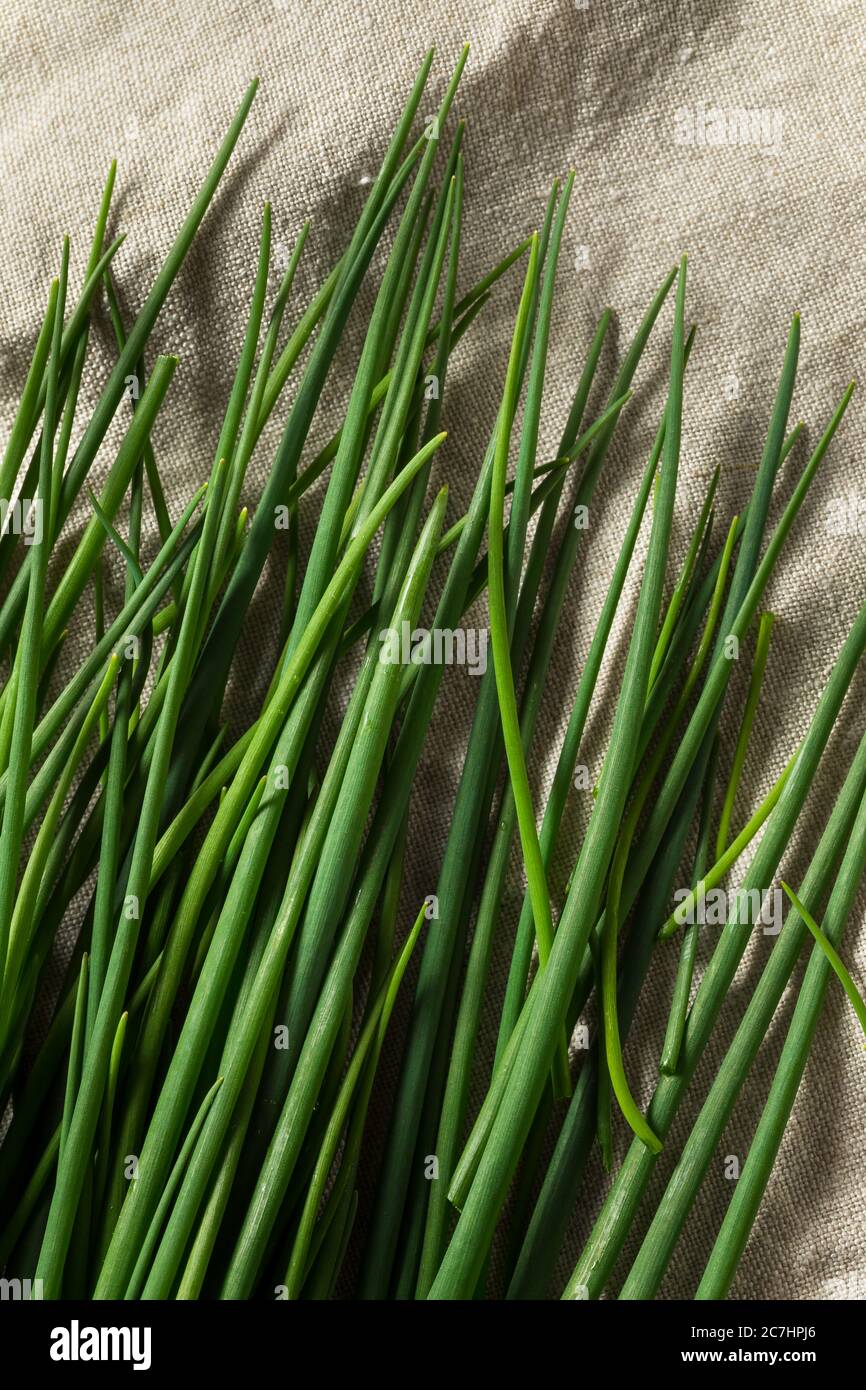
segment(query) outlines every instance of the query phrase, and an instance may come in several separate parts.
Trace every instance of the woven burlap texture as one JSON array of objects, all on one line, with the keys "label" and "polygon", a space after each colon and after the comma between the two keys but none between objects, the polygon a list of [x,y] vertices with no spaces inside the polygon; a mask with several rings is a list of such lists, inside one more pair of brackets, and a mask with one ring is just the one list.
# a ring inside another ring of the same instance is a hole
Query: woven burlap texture
[{"label": "woven burlap texture", "polygon": [[[2,86],[0,90],[2,430],[7,431],[64,231],[71,233],[73,284],[80,283],[100,190],[111,156],[120,162],[112,229],[130,232],[115,267],[126,309],[140,305],[249,78],[263,81],[235,158],[154,333],[152,350],[176,352],[182,360],[154,440],[173,514],[207,473],[243,332],[264,199],[272,200],[277,247],[289,247],[305,217],[313,223],[293,302],[314,288],[343,246],[415,70],[430,41],[438,48],[429,108],[465,38],[473,45],[456,106],[466,122],[466,219],[460,284],[467,287],[541,219],[552,178],[574,167],[576,180],[560,270],[542,427],[542,456],[551,456],[597,315],[611,304],[621,351],[661,278],[683,250],[690,254],[689,314],[700,326],[686,390],[682,474],[675,542],[681,555],[713,465],[721,464],[720,518],[742,505],[758,461],[792,312],[801,311],[803,336],[794,411],[813,443],[863,357],[862,220],[864,99],[862,26],[854,3],[707,3],[603,4],[598,0],[470,0],[427,7],[418,0],[231,0],[227,3],[9,0],[1,12]],[[833,984],[778,1162],[732,1293],[742,1298],[864,1297],[866,1128],[862,1040],[842,992]],[[778,619],[763,698],[736,816],[745,819],[796,746],[866,589],[857,501],[863,497],[864,415],[856,398],[766,598]],[[532,761],[536,801],[545,795],[579,673],[663,400],[671,308],[655,333],[604,476],[564,613]],[[444,407],[449,437],[435,472],[451,484],[450,516],[457,516],[471,492],[501,387],[518,286],[514,278],[502,285],[456,357]],[[477,683],[465,670],[448,673],[414,795],[403,916],[434,886]],[[746,1154],[796,998],[799,970],[763,1046],[663,1284],[662,1297],[691,1298],[732,1191],[724,1156]],[[783,867],[800,883],[862,728],[862,681],[852,691]],[[773,943],[756,935],[660,1164],[649,1197],[659,1194]],[[276,578],[256,598],[227,707],[236,728],[267,682],[280,602]],[[659,952],[625,1059],[642,1102],[652,1092],[676,952]],[[631,574],[583,755],[594,774],[600,766],[637,588]],[[557,1274],[562,1287],[609,1181],[593,1158]],[[325,394],[314,438],[326,438],[346,404],[350,353],[340,357]],[[398,1013],[372,1119],[384,1126],[406,1014]],[[500,981],[522,889],[515,861],[505,898],[496,968]],[[558,903],[586,813],[572,806],[553,880]],[[91,403],[111,361],[109,330],[99,322],[84,389]],[[862,891],[847,930],[845,953],[857,977],[866,978]],[[246,494],[255,500],[283,418],[279,410],[254,459]],[[364,1170],[360,1222],[368,1212],[378,1145],[373,1138]],[[851,535],[834,535],[829,501],[847,499]],[[69,661],[90,640],[85,618],[69,638]],[[787,497],[802,448],[782,475],[780,494]],[[617,1289],[637,1246],[632,1241],[610,1287]],[[722,756],[730,759],[736,728],[727,718]],[[97,459],[97,477],[108,467],[115,431]],[[613,349],[603,359],[604,388],[612,381]],[[305,542],[317,508],[304,510]]]}]

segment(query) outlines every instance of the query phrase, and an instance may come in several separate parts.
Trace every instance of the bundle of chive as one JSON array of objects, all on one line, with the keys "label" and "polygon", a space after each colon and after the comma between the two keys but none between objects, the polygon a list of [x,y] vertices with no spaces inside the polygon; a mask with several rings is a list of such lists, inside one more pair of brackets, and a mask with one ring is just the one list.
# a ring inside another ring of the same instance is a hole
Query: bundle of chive
[{"label": "bundle of chive", "polygon": [[[804,740],[739,833],[737,795],[768,658],[772,617],[759,611],[768,580],[852,395],[847,388],[772,531],[766,525],[774,483],[799,431],[787,432],[800,338],[795,317],[749,506],[714,540],[716,474],[672,587],[668,590],[686,364],[686,260],[665,278],[624,356],[604,410],[589,424],[585,412],[610,320],[605,312],[589,347],[555,462],[538,462],[539,431],[554,285],[572,181],[554,185],[542,227],[458,299],[463,193],[462,126],[447,134],[464,52],[433,121],[412,137],[433,56],[427,55],[345,252],[283,340],[304,227],[265,323],[272,223],[266,206],[246,333],[208,476],[176,519],[169,515],[150,437],[177,360],[144,361],[157,318],[232,154],[256,91],[251,87],[136,321],[125,327],[111,281],[120,239],[104,247],[114,169],[100,207],[83,291],[70,308],[66,244],[0,469],[0,498],[35,498],[42,536],[28,548],[9,524],[0,541],[4,682],[0,696],[0,1078],[7,1126],[0,1152],[0,1265],[44,1298],[357,1298],[598,1297],[637,1216],[650,1174],[709,1039],[866,644],[866,605],[837,658]],[[816,942],[762,1119],[696,1296],[723,1296],[734,1274],[784,1132],[833,970],[863,1010],[837,949],[866,860],[866,736],[790,911],[621,1291],[628,1299],[654,1296],[728,1118],[811,930]],[[582,530],[556,517],[589,504],[650,335],[675,285],[668,396],[581,677],[539,834],[526,766]],[[493,663],[481,681],[437,882],[411,925],[397,920],[401,881],[414,852],[406,817],[444,667],[381,660],[380,632],[414,627],[426,603],[436,629],[454,629],[486,589]],[[447,526],[447,489],[426,497],[441,427],[450,354],[505,273],[519,261],[524,279],[497,416],[467,514]],[[761,841],[695,990],[698,923],[685,927],[656,1091],[645,1116],[630,1093],[621,1047],[650,968],[686,913],[669,914],[675,886],[688,878],[695,908],[729,875],[760,829]],[[651,531],[607,753],[561,915],[554,925],[547,880],[596,685],[651,494]],[[249,606],[274,544],[276,515],[288,517],[289,561],[282,621],[273,625],[270,686],[254,721],[228,736],[220,713]],[[368,1114],[392,1011],[413,953],[417,978],[373,1206],[356,1222]],[[340,431],[312,458],[307,443],[351,309],[390,224],[395,224]],[[635,1133],[564,1292],[553,1277],[572,1211],[596,1199],[581,1181],[594,1142],[610,1168],[614,1123]],[[87,524],[62,569],[56,551],[132,375],[144,386]],[[91,316],[105,301],[117,340],[117,361],[88,420],[75,421]],[[521,846],[527,888],[503,990],[490,972],[514,838]],[[49,1029],[33,1042],[54,949],[82,895],[87,906]],[[92,585],[97,593],[97,637],[82,664],[68,670],[63,633]],[[286,422],[260,497],[240,510],[249,462],[272,415]],[[298,561],[298,508],[328,472],[304,573]],[[753,670],[744,709],[725,711],[726,687],[741,647]],[[322,752],[322,725],[349,665],[355,676],[335,740]],[[599,1039],[586,1051],[568,1045],[591,994],[598,993]],[[102,594],[102,561],[113,555],[126,572],[122,604],[111,614]],[[481,1012],[500,1011],[497,1051],[489,1076],[478,1043]],[[718,752],[722,718],[740,731],[726,781]],[[162,545],[145,569],[140,537],[151,507]],[[487,1094],[473,1121],[469,1095],[480,1079]]]}]

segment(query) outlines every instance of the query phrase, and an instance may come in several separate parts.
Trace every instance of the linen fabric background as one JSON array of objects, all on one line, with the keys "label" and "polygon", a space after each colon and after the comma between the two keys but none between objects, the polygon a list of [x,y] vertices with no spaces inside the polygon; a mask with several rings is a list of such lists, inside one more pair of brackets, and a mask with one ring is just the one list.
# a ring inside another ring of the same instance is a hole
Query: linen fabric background
[{"label": "linen fabric background", "polygon": [[[150,346],[182,359],[154,438],[173,516],[208,471],[240,344],[253,280],[262,203],[273,201],[276,253],[284,255],[307,216],[313,225],[290,305],[300,306],[342,250],[426,46],[438,49],[426,112],[431,112],[465,38],[473,45],[456,106],[467,123],[465,224],[460,281],[464,290],[541,220],[552,179],[574,167],[576,179],[558,280],[542,427],[541,457],[552,457],[597,315],[609,303],[616,318],[589,415],[600,407],[621,353],[660,280],[683,251],[690,253],[688,311],[699,330],[687,378],[675,552],[681,558],[713,466],[722,465],[716,541],[747,496],[763,442],[792,312],[802,312],[802,348],[792,418],[805,421],[805,438],[780,478],[774,518],[848,381],[863,369],[864,50],[860,8],[843,0],[606,4],[599,0],[472,0],[428,6],[417,0],[228,0],[224,3],[10,0],[2,7],[0,341],[2,431],[8,430],[64,232],[72,234],[72,287],[80,285],[102,184],[112,155],[120,162],[111,229],[130,232],[114,266],[128,315],[140,306],[249,79],[259,73],[262,86],[220,191],[157,325]],[[832,982],[804,1082],[731,1296],[763,1299],[864,1297],[866,1122],[862,1039],[843,992]],[[765,600],[777,617],[766,683],[734,821],[742,824],[801,739],[844,637],[864,597],[864,406],[856,394]],[[604,472],[566,604],[531,762],[537,806],[543,804],[581,667],[665,396],[672,301],[657,326]],[[450,518],[468,502],[498,402],[520,283],[512,272],[460,348],[445,393],[446,441],[435,474],[451,483]],[[478,682],[463,668],[447,672],[414,792],[402,922],[435,884]],[[732,1192],[724,1157],[744,1159],[776,1064],[808,951],[803,955],[674,1255],[660,1297],[691,1298]],[[640,1236],[774,941],[756,933],[642,1207]],[[863,679],[856,680],[782,868],[799,884],[863,729]],[[226,710],[238,730],[268,685],[282,583],[278,560],[266,576],[252,611]],[[678,950],[659,948],[625,1057],[642,1104],[653,1087]],[[637,593],[640,563],[632,567],[582,756],[594,778],[601,764]],[[404,989],[372,1114],[358,1222],[367,1218],[411,990]],[[764,113],[758,141],[682,142],[684,129],[711,108]],[[325,392],[313,442],[327,438],[345,405],[368,286]],[[556,1278],[561,1289],[610,1181],[593,1155]],[[552,882],[558,907],[586,817],[587,794],[573,794]],[[523,890],[515,855],[503,908],[494,977],[501,981]],[[81,418],[113,360],[104,316],[94,332]],[[866,978],[863,890],[846,931],[844,954],[859,980]],[[257,450],[245,493],[256,499],[285,416],[285,403]],[[730,760],[737,731],[734,698],[724,722],[723,762]],[[69,638],[69,661],[91,640],[86,612]],[[851,535],[835,535],[830,508],[844,498]],[[481,1052],[489,1059],[497,999],[492,989]],[[632,1240],[609,1287],[616,1292],[638,1246]],[[301,540],[307,545],[318,505],[306,499]],[[96,460],[99,477],[113,458],[114,430]],[[115,572],[107,601],[118,601],[120,577]],[[628,1137],[616,1121],[618,1158]],[[705,931],[700,966],[714,945]],[[749,661],[737,675],[742,699]]]}]

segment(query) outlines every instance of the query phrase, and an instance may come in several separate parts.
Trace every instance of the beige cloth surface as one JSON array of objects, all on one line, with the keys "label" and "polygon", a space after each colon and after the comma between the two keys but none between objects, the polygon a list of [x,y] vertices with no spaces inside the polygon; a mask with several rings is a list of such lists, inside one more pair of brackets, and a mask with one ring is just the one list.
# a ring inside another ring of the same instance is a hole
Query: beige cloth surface
[{"label": "beige cloth surface", "polygon": [[[155,441],[174,511],[207,472],[240,343],[254,270],[261,204],[272,199],[276,241],[288,247],[307,215],[313,230],[297,284],[309,292],[340,251],[427,43],[438,44],[433,99],[466,37],[473,46],[456,107],[468,123],[463,289],[540,220],[552,177],[574,166],[577,176],[559,277],[543,423],[543,449],[553,450],[600,309],[613,305],[619,346],[628,340],[655,287],[682,250],[690,252],[689,314],[700,326],[687,384],[677,544],[681,554],[713,465],[722,464],[721,515],[743,503],[759,456],[792,311],[802,311],[803,338],[794,410],[814,443],[863,356],[864,55],[860,7],[837,0],[782,7],[767,0],[609,5],[596,0],[465,0],[464,5],[332,0],[228,0],[224,3],[10,0],[1,10],[0,423],[7,430],[64,230],[72,234],[74,286],[80,283],[102,181],[113,154],[120,162],[112,228],[130,232],[116,267],[125,305],[139,306],[250,76],[263,83],[229,173],[156,329],[152,345],[182,359]],[[732,1294],[763,1299],[866,1297],[866,1113],[862,1040],[842,992],[833,984],[792,1122]],[[779,621],[736,818],[744,820],[794,749],[866,589],[863,403],[856,398],[774,580],[768,601]],[[664,395],[671,308],[661,320],[607,467],[564,615],[532,761],[537,801],[545,794],[580,669]],[[457,357],[445,401],[448,441],[436,469],[452,486],[451,515],[469,498],[501,384],[518,287],[503,284]],[[405,908],[433,889],[477,683],[463,670],[448,674],[414,795]],[[745,1156],[794,1003],[789,991],[704,1185],[663,1287],[663,1297],[691,1297],[731,1192],[723,1155]],[[850,698],[783,868],[799,883],[862,729],[863,680]],[[772,939],[755,938],[655,1178],[657,1195],[744,1007]],[[659,953],[625,1060],[636,1087],[648,1099],[661,1043],[676,952]],[[278,603],[276,579],[259,594],[230,705],[235,720],[267,680]],[[591,1223],[607,1181],[593,1158],[560,1267],[565,1276]],[[844,951],[859,980],[866,978],[864,892],[859,893]],[[831,535],[828,499],[851,498],[863,504],[859,535]],[[316,438],[337,418],[351,381],[343,364],[331,377]],[[571,806],[554,885],[561,895],[586,807]],[[610,703],[593,713],[585,760],[597,772],[609,727]],[[109,335],[99,326],[86,387],[90,400],[110,361]],[[499,975],[521,893],[516,865],[506,893]],[[609,703],[629,628],[619,623],[602,686]],[[274,429],[261,442],[247,492],[253,500],[272,456]],[[363,1179],[362,1221],[373,1179],[374,1144]],[[689,122],[710,139],[680,143]],[[736,730],[728,717],[724,751],[730,757]],[[736,111],[757,112],[756,124],[737,124]],[[612,351],[603,368],[605,390],[612,378]],[[84,620],[70,644],[89,640]]]}]

